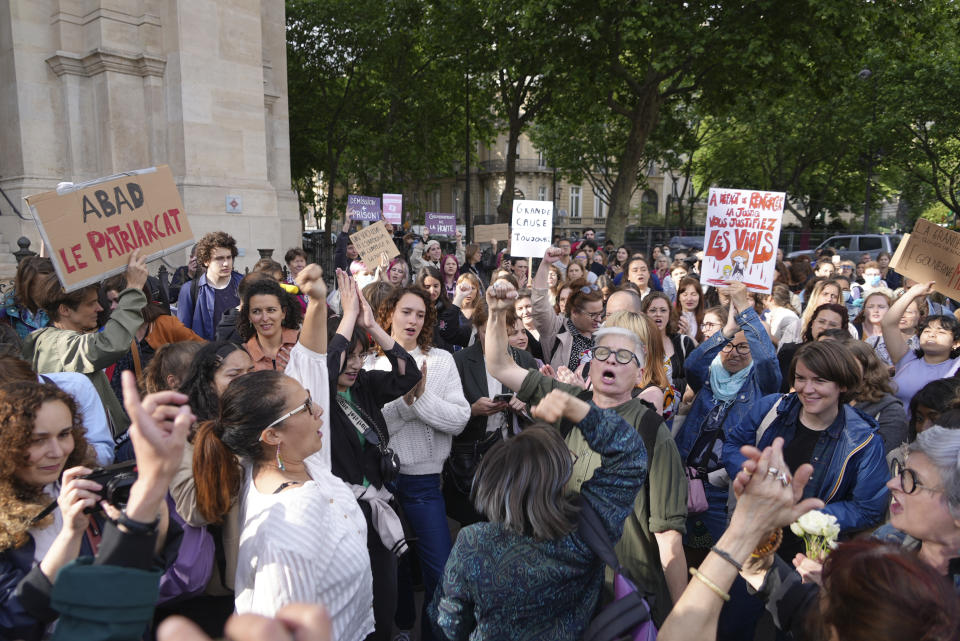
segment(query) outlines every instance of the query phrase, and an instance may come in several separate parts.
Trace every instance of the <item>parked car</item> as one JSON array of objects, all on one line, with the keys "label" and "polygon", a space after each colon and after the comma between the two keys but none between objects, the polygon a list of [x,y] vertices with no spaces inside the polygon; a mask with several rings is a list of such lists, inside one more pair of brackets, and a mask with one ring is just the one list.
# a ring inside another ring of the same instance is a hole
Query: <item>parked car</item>
[{"label": "parked car", "polygon": [[844,260],[851,260],[855,262],[864,254],[869,254],[874,261],[881,251],[886,251],[892,256],[902,238],[901,234],[851,234],[834,236],[824,241],[815,249],[790,252],[785,258],[791,259],[803,256],[815,257],[817,250],[830,248]]}]

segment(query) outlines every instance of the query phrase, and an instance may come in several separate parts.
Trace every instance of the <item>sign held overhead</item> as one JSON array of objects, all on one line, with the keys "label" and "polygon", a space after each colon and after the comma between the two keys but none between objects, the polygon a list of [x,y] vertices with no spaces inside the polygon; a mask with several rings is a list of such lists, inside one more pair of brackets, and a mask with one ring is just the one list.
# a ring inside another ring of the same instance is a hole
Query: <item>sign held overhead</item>
[{"label": "sign held overhead", "polygon": [[552,201],[513,200],[510,253],[514,256],[533,257],[543,257],[546,251],[551,245],[552,239],[553,205]]},{"label": "sign held overhead", "polygon": [[65,190],[44,192],[25,199],[38,225],[42,238],[50,249],[51,257],[60,282],[68,293],[125,270],[131,252],[137,249],[150,261],[192,244],[194,240],[172,173],[166,165],[155,167],[111,176],[80,184]]}]

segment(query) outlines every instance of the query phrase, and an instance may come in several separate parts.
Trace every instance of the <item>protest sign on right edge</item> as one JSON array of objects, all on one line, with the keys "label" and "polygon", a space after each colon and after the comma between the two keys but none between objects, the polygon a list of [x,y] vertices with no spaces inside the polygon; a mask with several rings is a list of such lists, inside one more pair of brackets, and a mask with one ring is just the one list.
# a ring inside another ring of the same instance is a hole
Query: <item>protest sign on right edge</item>
[{"label": "protest sign on right edge", "polygon": [[956,300],[960,299],[960,233],[939,226],[924,219],[918,219],[912,233],[905,235],[901,240],[891,260],[891,266],[901,275],[921,283],[935,281],[934,289],[948,297]]}]

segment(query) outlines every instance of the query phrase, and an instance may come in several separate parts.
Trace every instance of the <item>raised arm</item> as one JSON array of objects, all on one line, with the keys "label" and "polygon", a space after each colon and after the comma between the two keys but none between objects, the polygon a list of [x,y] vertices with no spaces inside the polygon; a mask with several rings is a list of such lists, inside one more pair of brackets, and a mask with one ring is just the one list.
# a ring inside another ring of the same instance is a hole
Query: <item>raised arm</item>
[{"label": "raised arm", "polygon": [[505,386],[515,392],[519,391],[527,372],[515,362],[508,352],[508,334],[506,324],[506,310],[512,307],[518,294],[511,284],[501,281],[487,289],[486,297],[489,313],[485,336],[484,355],[487,371]]},{"label": "raised arm", "polygon": [[595,470],[592,477],[581,485],[580,494],[589,502],[603,522],[611,540],[618,541],[622,535],[624,521],[632,510],[636,494],[646,480],[648,470],[646,449],[640,436],[614,409],[600,409],[563,391],[555,389],[545,396],[532,410],[532,416],[553,424],[562,418],[576,424],[591,449],[601,456],[601,467]]},{"label": "raised arm", "polygon": [[[340,293],[342,315],[336,333],[349,343],[351,341],[358,318],[360,308],[358,299],[362,297],[359,292],[356,282],[344,270],[336,269],[337,288]],[[339,362],[335,363],[337,375],[341,372],[348,354],[344,351],[340,353]]]},{"label": "raised arm", "polygon": [[899,323],[909,305],[916,299],[930,295],[933,291],[934,280],[924,284],[918,283],[905,292],[900,298],[895,301],[887,311],[881,321],[882,335],[892,362],[895,366],[908,352],[909,348],[899,328]]},{"label": "raised arm", "polygon": [[296,283],[301,292],[308,295],[309,301],[299,339],[299,343],[309,350],[319,354],[325,353],[327,349],[327,318],[326,299],[327,291],[323,278],[322,270],[319,265],[311,264],[304,268],[296,278]]}]

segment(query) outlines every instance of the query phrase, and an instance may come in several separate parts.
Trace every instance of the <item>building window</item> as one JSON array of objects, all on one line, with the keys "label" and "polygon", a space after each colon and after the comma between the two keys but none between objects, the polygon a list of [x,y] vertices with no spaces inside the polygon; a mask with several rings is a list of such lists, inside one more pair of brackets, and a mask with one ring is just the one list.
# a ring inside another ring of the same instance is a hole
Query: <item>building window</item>
[{"label": "building window", "polygon": [[538,151],[538,167],[541,168],[546,168],[547,166],[545,156],[543,152],[542,151]]},{"label": "building window", "polygon": [[647,177],[653,177],[657,176],[657,173],[655,161],[651,160],[648,164],[647,171]]},{"label": "building window", "polygon": [[439,188],[432,193],[432,205],[431,212],[441,212],[441,194]]},{"label": "building window", "polygon": [[547,187],[542,185],[538,187],[538,200],[543,201],[547,200]]},{"label": "building window", "polygon": [[594,219],[604,219],[606,216],[607,208],[608,208],[601,198],[600,194],[594,189],[593,191],[594,205]]},{"label": "building window", "polygon": [[581,218],[581,186],[570,186],[570,195],[569,202],[570,210],[569,214],[571,218]]}]

